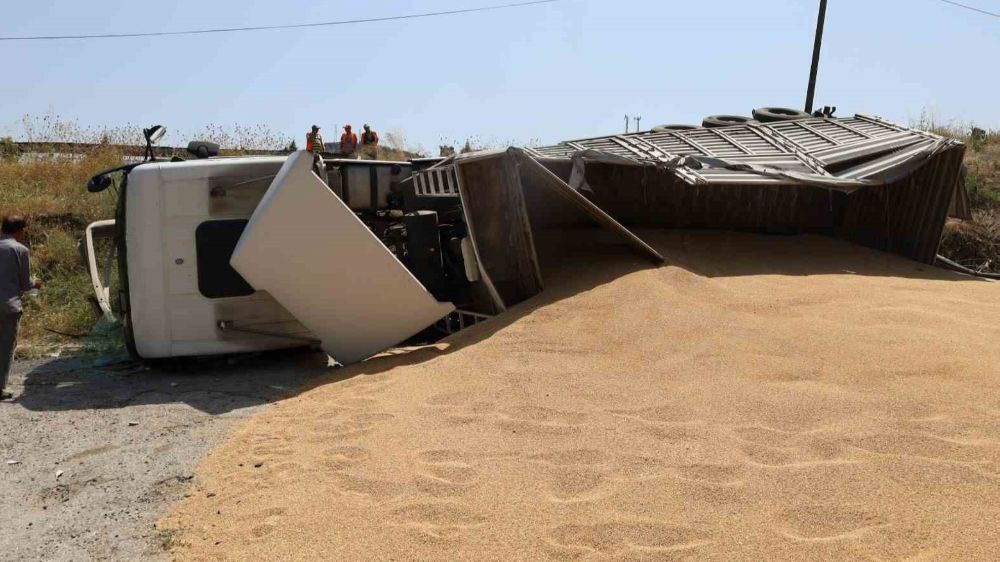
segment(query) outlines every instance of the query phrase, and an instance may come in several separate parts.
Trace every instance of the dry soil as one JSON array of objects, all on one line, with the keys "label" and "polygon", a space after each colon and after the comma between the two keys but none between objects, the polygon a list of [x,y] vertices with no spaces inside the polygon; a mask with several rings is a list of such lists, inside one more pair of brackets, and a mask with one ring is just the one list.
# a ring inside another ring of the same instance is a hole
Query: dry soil
[{"label": "dry soil", "polygon": [[96,369],[92,360],[70,358],[18,363],[9,385],[16,397],[15,402],[0,402],[0,561],[148,560],[165,558],[164,545],[170,545],[171,535],[153,526],[169,504],[187,493],[194,466],[240,422],[269,403],[292,393],[306,381],[328,372],[324,355],[300,353],[241,358],[237,361],[205,361],[178,363],[154,370],[118,364]]}]

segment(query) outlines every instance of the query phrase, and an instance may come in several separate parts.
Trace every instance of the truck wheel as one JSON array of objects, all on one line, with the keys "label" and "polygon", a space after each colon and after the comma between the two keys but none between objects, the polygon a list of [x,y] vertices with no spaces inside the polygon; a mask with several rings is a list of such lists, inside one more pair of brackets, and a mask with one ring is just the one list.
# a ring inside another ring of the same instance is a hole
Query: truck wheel
[{"label": "truck wheel", "polygon": [[709,128],[725,127],[755,122],[752,118],[743,116],[729,115],[714,115],[703,118],[702,126]]},{"label": "truck wheel", "polygon": [[755,108],[752,113],[755,119],[763,123],[804,119],[812,117],[809,113],[789,108],[773,107]]},{"label": "truck wheel", "polygon": [[656,126],[651,129],[651,132],[670,132],[677,131],[690,130],[698,127],[694,125],[680,124],[665,124],[663,125]]}]

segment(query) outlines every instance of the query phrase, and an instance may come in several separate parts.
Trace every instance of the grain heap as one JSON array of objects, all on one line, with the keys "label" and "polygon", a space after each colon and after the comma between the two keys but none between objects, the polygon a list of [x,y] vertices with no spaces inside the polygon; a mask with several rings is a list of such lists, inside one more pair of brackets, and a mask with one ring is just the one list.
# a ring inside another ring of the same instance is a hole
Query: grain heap
[{"label": "grain heap", "polygon": [[333,373],[331,379],[258,415],[204,461],[196,474],[196,490],[159,525],[176,531],[177,558],[395,560],[671,559],[680,557],[723,559],[892,558],[987,559],[1000,549],[995,523],[1000,517],[1000,287],[824,237],[769,237],[716,232],[642,232],[670,263],[655,269],[626,250],[573,236],[561,239],[552,254],[543,251],[546,291],[504,315],[431,347],[374,359]]}]

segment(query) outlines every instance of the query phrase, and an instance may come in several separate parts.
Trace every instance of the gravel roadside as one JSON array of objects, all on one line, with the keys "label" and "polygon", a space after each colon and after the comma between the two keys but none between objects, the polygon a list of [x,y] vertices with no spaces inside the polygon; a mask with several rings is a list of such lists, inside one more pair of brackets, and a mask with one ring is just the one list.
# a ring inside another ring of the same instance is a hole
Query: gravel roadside
[{"label": "gravel roadside", "polygon": [[171,538],[153,526],[168,504],[186,494],[192,471],[203,454],[226,437],[234,425],[273,402],[292,394],[306,382],[331,373],[325,355],[300,352],[171,366],[170,370],[153,370],[140,366],[89,367],[77,358],[17,363],[8,386],[16,400],[0,403],[0,531],[0,560],[109,560],[162,559]]}]

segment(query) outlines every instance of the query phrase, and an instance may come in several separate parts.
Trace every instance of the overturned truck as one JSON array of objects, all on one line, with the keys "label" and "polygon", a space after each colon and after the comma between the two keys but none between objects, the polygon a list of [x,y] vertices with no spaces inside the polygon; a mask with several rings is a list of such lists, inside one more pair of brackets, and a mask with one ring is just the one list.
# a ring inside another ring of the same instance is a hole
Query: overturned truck
[{"label": "overturned truck", "polygon": [[[539,293],[544,285],[535,240],[544,230],[588,226],[606,229],[656,264],[665,260],[631,228],[701,228],[830,235],[932,264],[946,217],[967,202],[958,178],[965,146],[956,141],[860,115],[845,119],[824,118],[677,131],[653,131],[578,140],[540,148],[518,148],[407,162],[340,160],[318,161],[303,151],[287,157],[242,157],[147,163],[118,170],[124,173],[114,231],[119,274],[118,307],[130,352],[142,358],[221,354],[290,347],[314,341],[341,364],[360,361],[421,333],[425,340],[479,322]],[[97,298],[113,299],[91,260]]]}]

